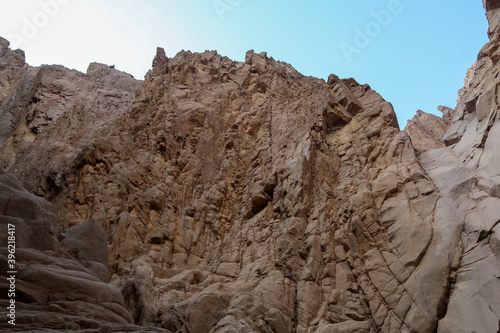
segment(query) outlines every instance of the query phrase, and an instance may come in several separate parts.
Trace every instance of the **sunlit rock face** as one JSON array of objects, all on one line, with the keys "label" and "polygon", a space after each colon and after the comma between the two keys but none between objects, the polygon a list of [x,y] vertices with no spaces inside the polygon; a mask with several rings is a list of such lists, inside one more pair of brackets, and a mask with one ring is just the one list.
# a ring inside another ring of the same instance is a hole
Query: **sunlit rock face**
[{"label": "sunlit rock face", "polygon": [[449,113],[455,111],[445,107],[439,107],[445,112],[442,117],[441,117],[418,110],[415,116],[410,120],[408,122],[404,129],[410,137],[413,145],[415,149],[422,149],[426,150],[446,147],[442,138],[449,127]]},{"label": "sunlit rock face", "polygon": [[[86,74],[56,66],[32,67],[25,64],[22,52],[10,50],[6,41],[0,39],[0,166],[16,175],[27,190],[50,201],[63,231],[46,234],[46,244],[66,253],[100,283],[121,291],[114,302],[127,309],[123,323],[111,316],[99,320],[120,325],[146,325],[173,332],[494,332],[499,330],[500,304],[500,226],[500,154],[498,150],[497,79],[499,51],[495,2],[487,2],[491,41],[482,49],[455,111],[446,110],[449,120],[417,114],[417,131],[400,131],[392,106],[367,85],[332,75],[326,81],[301,75],[289,65],[249,50],[244,62],[235,62],[214,52],[182,52],[169,59],[160,48],[143,82],[102,64],[91,64]],[[108,242],[109,256],[103,255],[102,241]],[[104,237],[99,241],[88,235],[100,231]],[[96,241],[91,250],[83,244]],[[424,140],[420,133],[432,133]]]},{"label": "sunlit rock face", "polygon": [[441,150],[427,152],[421,155],[421,163],[436,186],[440,187],[441,195],[447,197],[463,227],[460,238],[463,250],[452,289],[447,313],[439,323],[439,332],[497,331],[499,322],[500,272],[499,257],[500,251],[500,152],[497,147],[500,137],[498,106],[500,101],[498,88],[500,67],[498,63],[500,56],[500,41],[498,31],[500,9],[498,1],[486,1],[487,14],[490,25],[490,42],[486,44],[480,52],[470,82],[458,104],[449,129],[444,138],[448,147]]}]

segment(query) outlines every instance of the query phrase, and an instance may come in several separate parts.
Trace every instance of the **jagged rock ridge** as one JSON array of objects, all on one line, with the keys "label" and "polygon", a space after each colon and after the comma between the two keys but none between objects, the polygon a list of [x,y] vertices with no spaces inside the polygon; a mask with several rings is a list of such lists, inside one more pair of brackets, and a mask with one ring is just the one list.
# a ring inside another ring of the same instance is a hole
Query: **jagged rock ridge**
[{"label": "jagged rock ridge", "polygon": [[[57,66],[27,67],[20,52],[11,51],[3,40],[0,52],[0,162],[5,171],[13,172],[28,190],[53,202],[64,232],[60,241],[70,253],[82,253],[81,267],[101,280],[107,278],[101,268],[107,263],[78,248],[78,238],[87,236],[86,225],[103,226],[109,246],[110,285],[120,288],[124,303],[118,297],[115,303],[127,308],[135,324],[161,327],[172,332],[443,332],[498,331],[500,314],[499,301],[498,173],[496,86],[499,10],[487,0],[491,42],[482,49],[476,67],[462,94],[444,141],[446,148],[418,151],[406,131],[400,131],[392,106],[368,86],[332,75],[326,81],[301,75],[288,64],[277,62],[263,53],[248,52],[244,63],[234,62],[213,52],[197,53],[183,52],[169,59],[160,48],[143,83],[104,65],[92,64],[86,75]],[[36,300],[28,304],[45,305]]]},{"label": "jagged rock ridge", "polygon": [[422,149],[426,150],[446,147],[442,139],[449,127],[450,123],[450,119],[445,115],[449,115],[452,110],[442,106],[439,108],[444,111],[443,117],[441,118],[432,114],[426,113],[420,110],[418,110],[416,114],[412,119],[408,121],[404,129],[408,134],[412,140],[412,143],[415,149]]}]

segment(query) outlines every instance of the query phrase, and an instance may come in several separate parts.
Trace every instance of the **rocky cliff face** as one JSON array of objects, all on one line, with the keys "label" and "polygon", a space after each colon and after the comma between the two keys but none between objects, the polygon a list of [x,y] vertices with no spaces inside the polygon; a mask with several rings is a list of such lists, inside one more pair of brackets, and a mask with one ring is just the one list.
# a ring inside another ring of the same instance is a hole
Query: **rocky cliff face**
[{"label": "rocky cliff face", "polygon": [[[52,259],[52,267],[37,269],[64,274],[101,284],[114,298],[97,301],[90,287],[76,296],[47,282],[43,289],[31,288],[21,302],[40,312],[64,312],[80,328],[116,325],[133,332],[132,323],[177,332],[446,332],[498,331],[500,314],[499,160],[497,121],[498,24],[500,13],[493,2],[486,1],[492,41],[483,48],[439,149],[420,140],[411,129],[400,131],[393,107],[367,85],[331,75],[327,81],[301,75],[289,65],[250,50],[243,64],[211,52],[199,53],[182,52],[169,59],[160,48],[143,83],[105,65],[91,64],[86,75],[57,66],[31,67],[25,64],[22,52],[9,50],[7,41],[0,39],[0,164],[4,170],[13,173],[29,191],[50,201],[64,231],[59,236],[57,218],[52,215],[43,222],[45,233],[20,232],[28,239],[17,247],[40,251],[37,261],[18,261],[27,271]],[[427,124],[439,121],[420,115],[417,128],[431,134],[434,145],[441,135]],[[101,232],[103,239],[89,249],[85,244]],[[65,329],[45,319],[42,324],[54,329]],[[27,272],[19,278],[28,284],[33,280]],[[45,298],[55,289],[60,294],[55,300]],[[39,242],[52,243],[51,248],[37,248]],[[4,174],[19,192],[22,186]],[[86,325],[81,316],[94,318]],[[107,240],[109,256],[101,245]],[[72,267],[62,263],[70,259]]]},{"label": "rocky cliff face", "polygon": [[[2,293],[0,304],[4,311],[0,323],[0,330],[4,332],[21,331],[58,330],[65,331],[84,330],[88,332],[128,331],[160,331],[152,328],[147,329],[133,325],[133,320],[125,305],[122,294],[117,287],[107,283],[109,279],[108,266],[108,250],[105,231],[97,221],[91,220],[80,224],[61,233],[57,217],[54,212],[54,208],[49,202],[26,191],[14,175],[3,173],[0,177],[0,236],[2,240],[2,252],[0,256],[0,266],[1,272],[0,289]],[[5,246],[9,236],[16,238],[16,250],[10,253],[15,255],[16,266],[15,273],[6,273],[15,269],[10,268]],[[13,317],[6,317],[4,313],[16,315]],[[11,325],[6,322],[12,320],[16,325]],[[10,302],[15,299],[14,308]],[[9,294],[15,292],[15,297]]]},{"label": "rocky cliff face", "polygon": [[463,250],[457,272],[456,281],[452,291],[446,316],[439,322],[439,330],[449,332],[494,331],[498,329],[500,286],[500,229],[499,225],[500,219],[500,154],[498,144],[500,138],[498,77],[499,73],[500,45],[500,10],[498,1],[486,1],[487,14],[490,25],[489,32],[490,40],[480,52],[469,84],[460,99],[452,119],[451,126],[444,138],[448,148],[426,152],[420,156],[421,164],[442,193],[448,200],[463,228],[460,235]]},{"label": "rocky cliff face", "polygon": [[440,106],[439,110],[443,110],[443,118],[418,110],[415,116],[410,120],[408,122],[404,129],[404,131],[408,133],[412,141],[413,146],[416,150],[420,149],[426,150],[446,147],[442,138],[449,128],[450,122],[450,112],[454,112],[449,108]]}]

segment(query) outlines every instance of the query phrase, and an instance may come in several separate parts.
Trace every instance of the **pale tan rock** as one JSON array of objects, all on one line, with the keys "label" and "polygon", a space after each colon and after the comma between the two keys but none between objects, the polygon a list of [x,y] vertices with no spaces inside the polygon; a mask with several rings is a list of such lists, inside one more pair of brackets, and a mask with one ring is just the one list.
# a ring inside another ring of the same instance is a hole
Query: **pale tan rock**
[{"label": "pale tan rock", "polygon": [[463,96],[467,90],[468,88],[469,90],[472,80],[477,64],[477,62],[474,62],[474,63],[471,67],[467,69],[465,78],[464,79],[464,87],[459,90],[458,95],[457,101],[457,105],[460,104],[460,101]]},{"label": "pale tan rock", "polygon": [[443,119],[432,114],[426,113],[420,110],[418,110],[416,114],[412,119],[408,121],[404,129],[409,135],[412,140],[413,146],[417,149],[422,149],[424,150],[441,148],[445,147],[443,139],[444,135],[448,129],[450,123],[445,118],[446,114],[443,115]]},{"label": "pale tan rock", "polygon": [[477,62],[469,72],[449,129],[445,136],[446,148],[440,150],[426,152],[420,156],[422,165],[440,191],[441,195],[448,199],[449,214],[461,226],[459,247],[463,248],[450,277],[449,301],[437,328],[439,332],[497,331],[499,327],[500,309],[498,308],[500,265],[497,254],[495,229],[498,222],[498,209],[499,199],[497,190],[499,181],[496,161],[498,156],[496,149],[498,138],[497,108],[498,103],[496,74],[499,69],[496,63],[498,41],[498,7],[495,1],[484,1],[490,25],[489,31],[491,40],[480,52]]}]

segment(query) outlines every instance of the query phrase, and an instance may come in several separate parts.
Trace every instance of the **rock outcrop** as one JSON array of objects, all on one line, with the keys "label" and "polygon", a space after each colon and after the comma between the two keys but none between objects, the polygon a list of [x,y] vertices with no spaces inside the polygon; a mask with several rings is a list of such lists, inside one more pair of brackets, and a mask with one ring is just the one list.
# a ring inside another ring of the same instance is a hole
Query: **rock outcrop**
[{"label": "rock outcrop", "polygon": [[[51,199],[59,209],[59,216],[65,228],[93,219],[105,226],[110,247],[111,282],[122,289],[126,304],[136,323],[160,326],[174,331],[201,332],[221,332],[235,328],[253,331],[297,332],[330,330],[399,331],[436,328],[439,313],[445,308],[449,276],[455,261],[453,240],[435,231],[434,211],[440,197],[420,166],[408,135],[400,131],[393,108],[367,85],[331,76],[328,81],[302,76],[287,64],[277,62],[263,54],[248,53],[245,64],[234,62],[213,52],[198,54],[183,52],[170,60],[160,50],[132,106],[96,131],[87,145],[80,148],[77,144],[50,153],[51,160],[65,159],[67,166],[59,169],[58,185],[46,187],[32,175],[33,165],[24,160],[14,161],[9,170],[16,173],[30,189]],[[424,282],[433,286],[432,292],[421,293]],[[38,147],[38,154],[48,154],[47,148]],[[444,254],[440,244],[449,242]]]},{"label": "rock outcrop", "polygon": [[416,114],[412,119],[408,121],[404,129],[410,137],[413,145],[415,149],[420,149],[425,150],[441,148],[445,147],[443,137],[449,127],[449,121],[444,116],[449,115],[449,108],[441,107],[444,113],[443,118],[418,110]]},{"label": "rock outcrop", "polygon": [[105,124],[122,115],[130,107],[141,84],[130,75],[101,64],[91,63],[86,74],[58,66],[45,66],[34,68],[24,64],[24,53],[10,50],[6,39],[1,39],[0,62],[0,144],[0,170],[21,169],[30,170],[21,175],[20,179],[31,192],[48,198],[47,193],[58,189],[64,183],[62,179],[83,147],[89,144]]},{"label": "rock outcrop", "polygon": [[[34,196],[25,190],[17,178],[11,174],[0,173],[0,247],[2,251],[0,255],[0,288],[2,295],[0,305],[4,310],[11,306],[11,300],[15,300],[13,311],[14,317],[2,316],[0,320],[0,331],[5,332],[19,331],[58,330],[70,331],[83,329],[87,332],[144,331],[163,331],[155,328],[147,329],[133,325],[133,320],[126,308],[122,294],[118,288],[107,283],[108,275],[107,263],[108,255],[106,236],[103,228],[95,221],[87,221],[67,230],[64,234],[60,233],[58,220],[52,205],[42,198]],[[16,238],[16,247],[7,252],[7,241],[9,236]],[[7,253],[14,254],[15,268],[11,268]],[[7,323],[13,318],[15,325]]]},{"label": "rock outcrop", "polygon": [[477,64],[477,62],[476,62],[467,70],[465,79],[464,80],[464,87],[459,90],[457,100],[457,105],[459,104],[462,97],[465,93],[470,87],[472,80]]},{"label": "rock outcrop", "polygon": [[[500,10],[494,1],[485,1],[490,25],[491,42],[482,49],[454,111],[444,108],[445,120],[419,112],[404,132],[400,131],[393,107],[369,86],[331,75],[327,81],[301,75],[289,65],[249,50],[244,62],[235,62],[212,51],[201,53],[182,52],[169,59],[160,48],[143,83],[106,65],[91,64],[86,75],[57,66],[29,67],[20,51],[11,51],[6,41],[0,39],[0,166],[20,179],[24,187],[52,203],[28,194],[12,176],[0,176],[45,210],[19,222],[19,240],[28,250],[18,263],[44,281],[38,288],[28,273],[23,273],[27,284],[26,315],[48,311],[80,318],[68,329],[122,326],[133,332],[132,323],[177,332],[495,332],[499,330],[500,306],[499,226],[500,212],[500,155],[495,144],[498,138],[497,85]],[[81,278],[83,290],[75,292],[51,279],[57,275],[61,280]],[[108,290],[105,300],[97,299],[92,283]],[[36,325],[31,318],[19,328],[34,329]],[[63,330],[62,325],[47,321],[47,328]]]},{"label": "rock outcrop", "polygon": [[448,148],[426,152],[420,156],[421,163],[436,186],[440,188],[441,195],[448,198],[449,203],[462,227],[460,238],[462,254],[450,295],[450,300],[447,313],[439,323],[439,332],[498,331],[500,312],[499,304],[500,294],[500,226],[500,153],[497,148],[500,137],[498,76],[499,72],[500,47],[500,9],[497,1],[484,1],[490,26],[489,30],[490,40],[480,52],[472,75],[459,101],[449,129],[444,138]]}]

